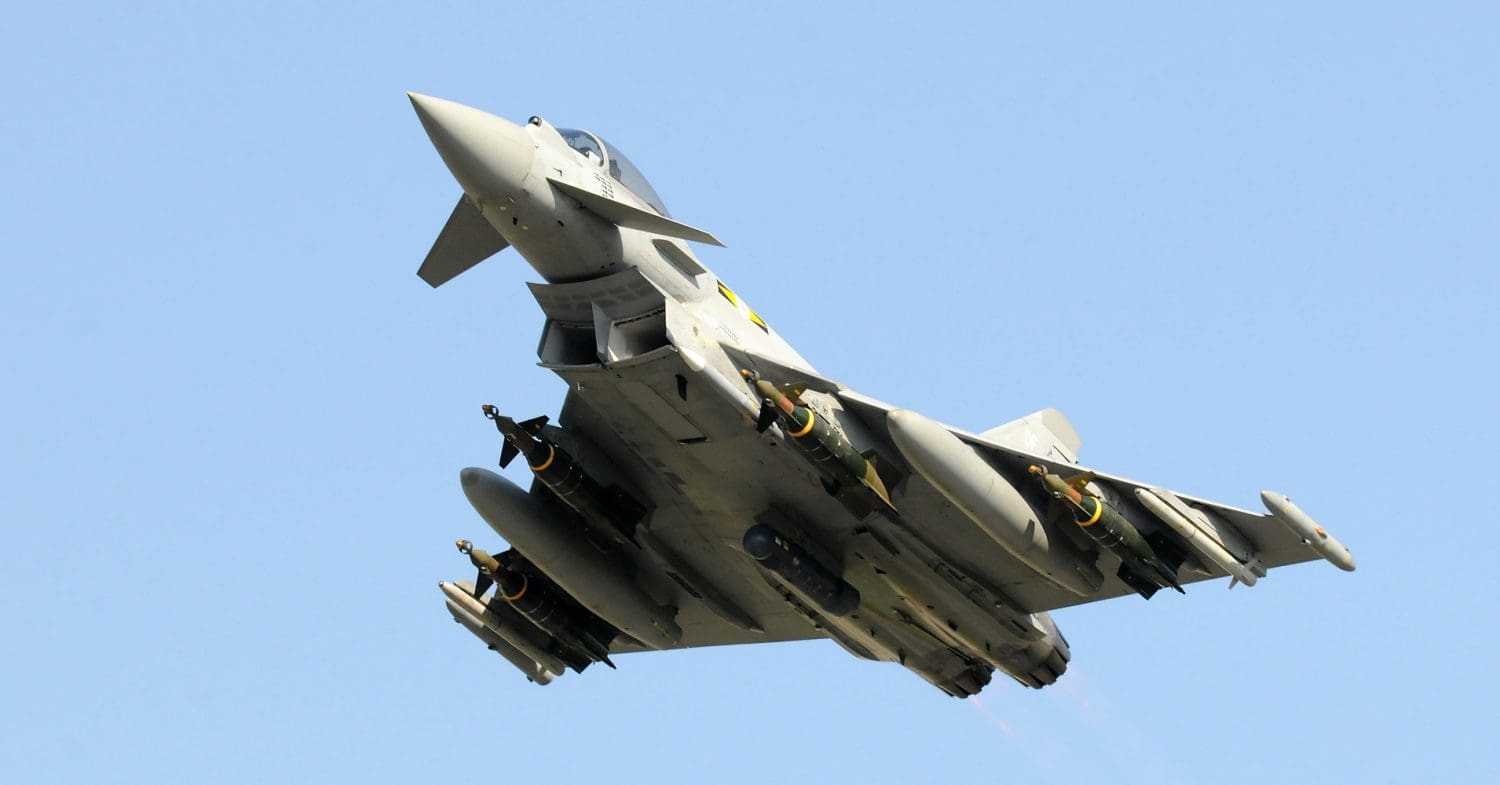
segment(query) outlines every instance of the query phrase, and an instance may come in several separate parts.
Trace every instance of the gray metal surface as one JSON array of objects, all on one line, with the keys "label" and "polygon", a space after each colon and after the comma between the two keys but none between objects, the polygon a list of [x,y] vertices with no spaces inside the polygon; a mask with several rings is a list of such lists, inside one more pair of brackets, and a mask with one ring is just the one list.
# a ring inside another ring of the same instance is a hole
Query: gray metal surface
[{"label": "gray metal surface", "polygon": [[[464,469],[463,486],[476,510],[513,548],[496,556],[469,550],[481,573],[502,574],[516,589],[504,600],[522,603],[528,573],[547,586],[517,613],[443,585],[454,618],[541,684],[578,651],[575,626],[612,652],[829,637],[857,657],[898,663],[952,696],[973,695],[999,671],[1032,688],[1054,683],[1065,671],[1072,652],[1047,610],[1227,576],[1249,586],[1273,567],[1319,558],[1353,570],[1347,550],[1281,494],[1263,496],[1272,516],[1254,513],[1089,469],[1077,462],[1082,440],[1064,415],[1049,408],[975,435],[864,396],[819,373],[723,281],[715,277],[681,240],[718,243],[712,234],[668,217],[659,196],[620,152],[587,131],[556,129],[539,117],[520,125],[450,101],[415,95],[410,100],[439,154],[466,192],[420,272],[435,287],[509,244],[543,278],[530,286],[544,318],[537,356],[570,387],[555,424],[516,420],[488,408],[512,456],[523,453],[537,478],[528,492],[483,469]],[[540,615],[560,597],[559,616]]]}]

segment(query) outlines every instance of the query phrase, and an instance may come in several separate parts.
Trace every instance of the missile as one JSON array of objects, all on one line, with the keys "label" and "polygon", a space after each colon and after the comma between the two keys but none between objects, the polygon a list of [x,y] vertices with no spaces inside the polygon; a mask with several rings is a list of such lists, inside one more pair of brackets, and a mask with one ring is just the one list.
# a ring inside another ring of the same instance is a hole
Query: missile
[{"label": "missile", "polygon": [[450,601],[445,604],[454,620],[483,642],[490,649],[519,669],[532,682],[544,686],[550,683],[557,675],[539,666],[507,641],[474,619]]},{"label": "missile", "polygon": [[619,553],[601,550],[568,518],[560,518],[527,493],[503,477],[483,469],[469,468],[460,471],[461,484],[469,502],[484,520],[562,590],[594,614],[649,648],[671,648],[680,644],[682,632],[675,619],[675,609],[659,605],[636,582],[627,561]]},{"label": "missile", "polygon": [[[950,647],[948,642],[919,625],[899,608],[885,610],[860,604],[857,591],[817,562],[812,555],[764,524],[757,524],[745,536],[747,554],[765,553],[768,557],[756,560],[767,568],[766,581],[801,615],[852,654],[861,658],[900,663],[948,694],[963,698],[979,691],[990,680],[990,666]],[[804,605],[804,600],[815,604],[822,612]]]},{"label": "missile", "polygon": [[966,698],[980,691],[991,680],[992,667],[972,655],[949,646],[946,641],[934,635],[900,607],[881,608],[867,604],[857,616],[845,621],[866,627],[873,638],[896,654],[895,660],[922,678],[953,697]]},{"label": "missile", "polygon": [[449,612],[455,620],[482,642],[490,650],[502,657],[532,681],[544,687],[551,683],[555,675],[543,668],[538,668],[537,664],[523,654],[507,641],[482,624],[449,602]]},{"label": "missile", "polygon": [[[537,672],[562,674],[570,665],[548,650],[549,644],[547,637],[503,603],[495,603],[493,608],[476,598],[459,583],[441,582],[439,586],[451,611],[457,607],[467,619],[459,619],[460,623],[471,621],[483,628],[492,637],[500,638],[517,651],[534,666],[530,671],[523,668],[529,678]],[[489,644],[489,637],[479,636]]]},{"label": "missile", "polygon": [[473,594],[478,599],[492,581],[497,587],[497,598],[506,602],[534,625],[564,646],[582,654],[585,662],[597,661],[615,669],[608,655],[608,642],[616,635],[613,630],[588,629],[598,626],[596,619],[590,617],[569,598],[560,596],[554,588],[541,581],[532,581],[524,572],[506,567],[484,550],[476,548],[468,540],[458,540],[456,544],[460,552],[466,554],[479,573]]},{"label": "missile", "polygon": [[925,565],[912,565],[888,550],[883,553],[872,549],[867,558],[873,557],[874,574],[905,602],[901,607],[917,619],[927,631],[954,648],[983,660],[995,667],[1002,667],[1002,660],[997,656],[1002,644],[1012,644],[1020,637],[943,582],[930,580],[931,573],[923,574]]},{"label": "missile", "polygon": [[818,562],[812,554],[768,525],[757,524],[746,531],[742,541],[745,552],[762,566],[776,574],[828,614],[840,617],[848,615],[860,606],[860,595],[858,590]]},{"label": "missile", "polygon": [[546,416],[520,422],[500,414],[497,408],[487,403],[482,408],[486,417],[494,422],[505,441],[500,460],[501,468],[507,466],[518,455],[522,455],[539,481],[555,493],[560,500],[580,513],[586,520],[600,524],[599,529],[619,546],[634,541],[635,528],[645,515],[645,508],[618,489],[606,489],[590,476],[566,450],[548,439],[539,436],[541,428],[547,421]]},{"label": "missile", "polygon": [[1197,522],[1191,520],[1174,509],[1154,492],[1144,488],[1136,488],[1134,493],[1144,508],[1164,523],[1184,540],[1192,550],[1239,582],[1249,586],[1254,586],[1259,577],[1250,565],[1242,563],[1217,541],[1206,533]]},{"label": "missile", "polygon": [[931,634],[951,647],[985,661],[995,668],[1009,664],[1000,658],[1001,653],[1042,637],[1043,630],[1033,617],[1028,618],[1029,626],[1020,625],[1013,619],[1002,620],[995,617],[974,597],[959,590],[907,545],[897,545],[903,538],[899,531],[880,532],[874,526],[852,538],[858,554],[869,566],[876,579],[886,584],[903,603],[900,608],[911,615]]},{"label": "missile", "polygon": [[914,470],[921,475],[983,531],[1025,565],[1055,584],[1083,597],[1099,590],[1104,576],[1066,537],[1052,533],[1022,496],[1000,473],[945,427],[911,410],[897,410],[888,414],[888,425],[892,440]]},{"label": "missile", "polygon": [[1149,582],[1148,586],[1138,586],[1124,575],[1119,576],[1148,599],[1157,587],[1171,586],[1180,593],[1184,593],[1176,578],[1175,571],[1164,562],[1136,527],[1108,503],[1090,494],[1084,493],[1042,467],[1033,465],[1028,470],[1040,479],[1050,494],[1064,503],[1077,523],[1091,539],[1120,558],[1122,562],[1122,569],[1127,569]]},{"label": "missile", "polygon": [[1269,490],[1263,490],[1260,495],[1264,505],[1274,517],[1327,560],[1342,570],[1351,572],[1356,569],[1355,561],[1345,546],[1332,536],[1321,526],[1317,524],[1285,495]]},{"label": "missile", "polygon": [[874,546],[864,548],[857,553],[867,560],[879,563],[882,557],[908,563],[906,571],[916,583],[959,602],[966,602],[982,610],[985,615],[1000,624],[1007,637],[1030,641],[1040,639],[1045,633],[1033,614],[1023,610],[1020,603],[995,586],[977,581],[972,575],[962,572],[939,555],[925,542],[908,529],[897,524],[885,525],[873,520],[865,533],[856,535],[852,542],[863,545],[867,539]]},{"label": "missile", "polygon": [[834,429],[811,409],[792,398],[753,371],[742,369],[741,376],[752,385],[763,402],[757,421],[757,430],[765,431],[776,418],[781,420],[783,429],[793,442],[834,485],[827,486],[832,493],[842,479],[852,479],[870,491],[886,508],[893,509],[887,489],[872,460],[854,448],[843,435]]}]

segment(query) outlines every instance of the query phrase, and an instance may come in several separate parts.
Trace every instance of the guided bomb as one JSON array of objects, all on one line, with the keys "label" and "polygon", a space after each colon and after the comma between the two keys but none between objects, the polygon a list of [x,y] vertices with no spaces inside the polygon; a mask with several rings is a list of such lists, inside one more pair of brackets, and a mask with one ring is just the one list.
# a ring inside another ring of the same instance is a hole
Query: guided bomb
[{"label": "guided bomb", "polygon": [[873,494],[885,507],[893,508],[888,491],[872,460],[854,448],[844,436],[833,428],[810,408],[797,401],[753,371],[742,369],[741,374],[762,399],[762,408],[756,424],[757,430],[764,431],[779,418],[788,437],[834,485],[828,485],[830,492],[835,492],[841,480],[853,480]]},{"label": "guided bomb", "polygon": [[617,489],[606,488],[585,472],[573,456],[554,442],[539,435],[547,420],[545,416],[521,422],[500,414],[495,406],[486,403],[482,408],[486,417],[494,422],[505,441],[499,464],[503,469],[518,455],[523,456],[539,481],[555,493],[558,498],[588,520],[597,523],[606,535],[620,545],[634,541],[635,529],[645,512],[641,505]]},{"label": "guided bomb", "polygon": [[[459,551],[467,555],[479,573],[473,594],[478,599],[493,582],[497,589],[496,597],[504,601],[537,627],[551,636],[563,646],[583,655],[583,667],[592,661],[599,661],[614,669],[608,655],[608,641],[614,637],[614,631],[607,628],[555,588],[542,581],[534,581],[522,571],[508,568],[486,551],[476,548],[468,540],[459,540],[456,544]],[[582,666],[568,663],[578,671]]]},{"label": "guided bomb", "polygon": [[1182,593],[1173,568],[1167,565],[1137,528],[1106,502],[1077,488],[1039,466],[1030,466],[1029,471],[1040,479],[1048,492],[1066,506],[1075,521],[1092,540],[1121,559],[1121,579],[1143,596],[1149,598],[1158,588],[1171,587]]}]

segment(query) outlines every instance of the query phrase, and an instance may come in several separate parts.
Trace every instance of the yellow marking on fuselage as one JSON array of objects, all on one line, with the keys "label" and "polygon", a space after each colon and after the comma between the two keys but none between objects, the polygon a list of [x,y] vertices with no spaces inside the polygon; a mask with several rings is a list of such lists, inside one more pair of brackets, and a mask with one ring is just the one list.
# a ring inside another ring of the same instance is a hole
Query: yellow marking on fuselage
[{"label": "yellow marking on fuselage", "polygon": [[722,282],[718,282],[717,286],[720,293],[724,298],[738,309],[752,323],[769,334],[769,327],[761,317],[740,300],[734,292]]}]

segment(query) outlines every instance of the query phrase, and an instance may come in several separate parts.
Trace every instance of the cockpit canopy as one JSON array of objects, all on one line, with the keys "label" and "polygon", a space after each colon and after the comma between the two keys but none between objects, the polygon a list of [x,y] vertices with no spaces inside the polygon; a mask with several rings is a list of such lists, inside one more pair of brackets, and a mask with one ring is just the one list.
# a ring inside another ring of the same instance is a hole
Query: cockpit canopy
[{"label": "cockpit canopy", "polygon": [[644,201],[664,217],[671,217],[661,199],[641,173],[620,151],[590,132],[576,129],[557,128],[558,132],[570,147],[596,164],[607,166],[610,176]]}]

